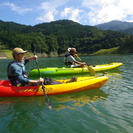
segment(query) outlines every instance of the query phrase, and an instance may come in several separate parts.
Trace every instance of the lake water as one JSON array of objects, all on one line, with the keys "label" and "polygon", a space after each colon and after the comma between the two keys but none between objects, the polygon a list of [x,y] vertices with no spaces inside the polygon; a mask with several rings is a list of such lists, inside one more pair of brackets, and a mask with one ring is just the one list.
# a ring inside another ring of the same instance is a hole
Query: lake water
[{"label": "lake water", "polygon": [[[114,62],[122,62],[123,64],[118,70],[108,71],[106,75],[110,78],[105,85],[99,89],[75,93],[59,95],[52,96],[48,96],[49,99],[53,106],[53,110],[49,110],[47,106],[45,101],[44,96],[32,97],[9,97],[0,97],[0,133],[54,133],[133,133],[133,84],[132,80],[133,74],[133,55],[111,55],[109,56],[85,56],[81,57],[84,61],[90,64],[104,64]],[[63,67],[63,57],[57,58],[39,58],[39,68],[48,67]],[[6,69],[7,63],[12,60],[0,60],[0,79],[7,79],[6,74]],[[28,72],[36,66],[35,62],[31,61],[27,66],[27,70]],[[96,75],[102,75],[102,73],[96,73]],[[59,78],[70,78],[63,76]],[[87,77],[90,74],[86,74]],[[58,78],[57,76],[53,78]]]}]

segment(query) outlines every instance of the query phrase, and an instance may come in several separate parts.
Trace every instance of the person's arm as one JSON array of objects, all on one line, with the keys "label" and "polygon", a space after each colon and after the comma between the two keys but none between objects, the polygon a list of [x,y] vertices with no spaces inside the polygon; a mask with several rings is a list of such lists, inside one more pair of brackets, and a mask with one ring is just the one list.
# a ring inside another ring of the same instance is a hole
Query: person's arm
[{"label": "person's arm", "polygon": [[26,65],[29,61],[33,60],[37,60],[38,59],[37,55],[32,56],[34,57],[30,57],[24,60],[24,65]]},{"label": "person's arm", "polygon": [[21,84],[34,84],[32,83],[38,84],[44,82],[44,79],[42,78],[37,79],[39,80],[33,80],[26,78],[24,78],[21,72],[21,71],[20,67],[16,65],[12,65],[11,67],[11,71],[12,73]]},{"label": "person's arm", "polygon": [[74,63],[78,64],[78,65],[83,67],[87,64],[84,62],[80,62],[75,60]]},{"label": "person's arm", "polygon": [[37,60],[38,59],[37,55],[32,56],[34,57],[30,57],[29,56],[28,61],[34,60]]},{"label": "person's arm", "polygon": [[37,79],[39,80],[29,80],[28,84],[37,84],[44,83],[44,79],[42,78]]},{"label": "person's arm", "polygon": [[81,62],[77,61],[74,57],[70,55],[70,56],[67,57],[70,62],[73,62],[78,65],[84,67],[85,63],[86,62]]}]

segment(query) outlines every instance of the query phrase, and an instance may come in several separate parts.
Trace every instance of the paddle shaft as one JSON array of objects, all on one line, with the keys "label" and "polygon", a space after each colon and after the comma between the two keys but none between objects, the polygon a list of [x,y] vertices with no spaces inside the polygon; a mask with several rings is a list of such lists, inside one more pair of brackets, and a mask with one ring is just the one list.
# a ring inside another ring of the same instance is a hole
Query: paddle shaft
[{"label": "paddle shaft", "polygon": [[[46,93],[44,84],[42,82],[42,89],[44,93],[44,96],[46,100],[46,102],[50,110],[52,109],[52,105],[49,100]],[[39,61],[35,60],[38,71],[39,77],[41,77],[40,69],[39,68],[38,62]],[[34,43],[32,46],[32,51],[34,54],[35,56],[36,54],[35,50],[36,52],[36,47]]]},{"label": "paddle shaft", "polygon": [[77,58],[81,61],[83,60],[77,55]]},{"label": "paddle shaft", "polygon": [[[95,71],[92,69],[93,68],[87,65],[86,66],[91,74],[91,75],[95,76]],[[76,57],[81,61],[83,60],[77,55]]]}]

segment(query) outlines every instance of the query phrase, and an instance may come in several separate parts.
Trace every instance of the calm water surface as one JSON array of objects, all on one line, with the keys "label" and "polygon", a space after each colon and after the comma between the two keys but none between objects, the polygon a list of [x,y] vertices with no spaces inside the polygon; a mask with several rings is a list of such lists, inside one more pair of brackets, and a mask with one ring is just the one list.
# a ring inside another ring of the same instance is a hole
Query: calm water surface
[{"label": "calm water surface", "polygon": [[[69,94],[52,96],[48,96],[50,101],[53,105],[53,109],[50,111],[46,105],[45,100],[43,96],[35,97],[24,97],[12,98],[0,97],[0,133],[54,133],[133,133],[133,84],[132,80],[133,74],[133,55],[112,55],[110,56],[88,56],[80,57],[86,62],[92,64],[102,64],[114,62],[122,62],[123,64],[119,70],[115,70],[107,72],[109,79],[105,85],[99,89]],[[64,65],[62,61],[64,59],[61,57],[57,58],[43,58],[39,59],[39,64],[40,68],[47,67],[63,67]],[[6,74],[6,67],[7,63],[12,60],[0,60],[0,79],[7,79]],[[36,66],[35,62],[31,61],[27,66],[27,70],[28,72]],[[97,73],[97,75],[101,75],[103,73]],[[59,78],[69,78],[69,76],[64,77]],[[88,77],[88,74],[84,75]]]}]

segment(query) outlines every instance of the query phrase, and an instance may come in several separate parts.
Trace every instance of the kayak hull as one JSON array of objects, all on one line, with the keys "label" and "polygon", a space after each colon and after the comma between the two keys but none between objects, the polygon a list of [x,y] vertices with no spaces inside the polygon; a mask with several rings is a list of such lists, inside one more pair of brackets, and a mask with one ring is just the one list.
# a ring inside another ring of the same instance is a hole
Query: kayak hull
[{"label": "kayak hull", "polygon": [[[46,68],[40,68],[41,77],[42,76],[44,77],[49,76],[64,75],[76,74],[89,73],[89,71],[87,67],[81,68],[69,68],[61,67],[63,68],[53,67],[51,67]],[[118,69],[122,64],[123,63],[109,63],[111,64],[98,65],[94,66],[90,66],[95,72],[106,71],[114,69]],[[29,77],[39,76],[38,75],[38,69],[34,69],[29,72]]]},{"label": "kayak hull", "polygon": [[[64,94],[78,92],[87,90],[96,89],[100,88],[101,87],[105,84],[108,79],[108,77],[104,76],[94,77],[95,76],[91,77],[78,77],[76,82],[66,83],[68,80],[69,79],[63,80],[56,80],[62,82],[62,84],[49,85],[45,85],[45,90],[47,95],[51,95]],[[32,96],[40,96],[44,95],[44,93],[42,87],[43,86],[31,86],[19,87],[11,86],[8,80],[0,80],[0,97],[15,97]]]}]

